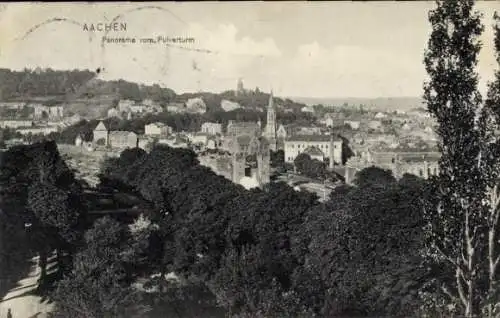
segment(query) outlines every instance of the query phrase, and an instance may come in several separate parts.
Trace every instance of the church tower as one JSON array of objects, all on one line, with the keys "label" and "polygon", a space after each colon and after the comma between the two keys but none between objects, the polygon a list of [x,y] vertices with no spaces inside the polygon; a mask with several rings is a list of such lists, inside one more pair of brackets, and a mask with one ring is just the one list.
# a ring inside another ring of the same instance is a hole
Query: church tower
[{"label": "church tower", "polygon": [[267,123],[265,131],[265,136],[268,140],[270,144],[270,149],[274,151],[278,150],[277,149],[276,124],[276,113],[274,108],[273,97],[273,93],[271,89],[267,110]]}]

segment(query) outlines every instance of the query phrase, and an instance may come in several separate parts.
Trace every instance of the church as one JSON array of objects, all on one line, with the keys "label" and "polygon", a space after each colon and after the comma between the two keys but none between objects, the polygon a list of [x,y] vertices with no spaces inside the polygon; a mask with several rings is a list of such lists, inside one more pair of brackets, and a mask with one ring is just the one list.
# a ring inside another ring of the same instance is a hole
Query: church
[{"label": "church", "polygon": [[267,108],[267,124],[263,131],[260,121],[256,123],[250,122],[241,122],[229,121],[226,136],[228,141],[227,148],[231,155],[231,178],[233,182],[243,185],[247,188],[261,187],[270,182],[270,151],[277,151],[276,122],[276,111],[274,106],[273,93],[271,90]]}]

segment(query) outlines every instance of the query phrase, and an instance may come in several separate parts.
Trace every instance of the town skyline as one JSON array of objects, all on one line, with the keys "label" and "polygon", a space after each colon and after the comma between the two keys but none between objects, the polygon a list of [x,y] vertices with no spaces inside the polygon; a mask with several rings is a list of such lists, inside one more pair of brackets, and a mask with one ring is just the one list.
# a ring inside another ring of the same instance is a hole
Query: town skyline
[{"label": "town skyline", "polygon": [[[275,96],[329,98],[420,97],[425,74],[422,59],[430,28],[426,12],[435,5],[431,2],[403,3],[382,2],[366,3],[261,3],[251,2],[243,4],[230,3],[222,5],[217,3],[195,4],[64,4],[6,4],[0,12],[0,67],[17,70],[25,68],[80,69],[103,69],[99,77],[106,80],[122,79],[143,84],[158,84],[180,93],[202,91],[219,92],[235,88],[237,79],[242,77],[246,88],[267,91],[274,89]],[[493,2],[479,2],[476,7],[483,15],[484,32],[481,40],[483,44],[478,67],[483,95],[488,81],[492,79],[495,61],[493,52],[492,17],[494,10],[500,9],[500,4]],[[126,31],[108,32],[107,36],[138,38],[162,36],[195,38],[195,43],[181,44],[101,44],[102,32],[83,31],[83,25],[113,22],[127,23]],[[300,24],[295,21],[308,21]]]}]

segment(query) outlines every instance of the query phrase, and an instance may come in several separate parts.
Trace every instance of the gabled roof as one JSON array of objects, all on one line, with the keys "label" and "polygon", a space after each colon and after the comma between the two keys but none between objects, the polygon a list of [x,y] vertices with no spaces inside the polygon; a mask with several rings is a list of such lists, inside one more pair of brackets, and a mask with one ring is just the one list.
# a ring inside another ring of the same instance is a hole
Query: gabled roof
[{"label": "gabled roof", "polygon": [[108,130],[105,125],[103,121],[100,121],[99,123],[94,130],[97,131],[108,131]]}]

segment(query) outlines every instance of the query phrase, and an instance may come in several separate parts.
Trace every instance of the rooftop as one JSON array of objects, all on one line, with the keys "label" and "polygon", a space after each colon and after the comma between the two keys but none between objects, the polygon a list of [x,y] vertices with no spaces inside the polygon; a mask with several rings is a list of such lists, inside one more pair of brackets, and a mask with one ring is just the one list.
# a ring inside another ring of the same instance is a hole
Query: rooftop
[{"label": "rooftop", "polygon": [[134,132],[126,131],[110,131],[109,133],[110,137],[113,136],[127,136],[132,133],[132,134],[136,135],[135,134]]},{"label": "rooftop", "polygon": [[[304,142],[326,142],[330,141],[331,136],[329,135],[295,135],[290,137],[285,141],[290,142],[295,142],[299,141]],[[333,138],[334,141],[342,141],[341,137],[335,136]]]}]

